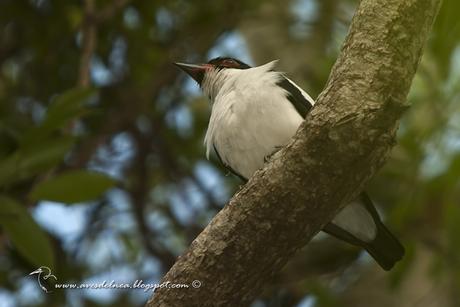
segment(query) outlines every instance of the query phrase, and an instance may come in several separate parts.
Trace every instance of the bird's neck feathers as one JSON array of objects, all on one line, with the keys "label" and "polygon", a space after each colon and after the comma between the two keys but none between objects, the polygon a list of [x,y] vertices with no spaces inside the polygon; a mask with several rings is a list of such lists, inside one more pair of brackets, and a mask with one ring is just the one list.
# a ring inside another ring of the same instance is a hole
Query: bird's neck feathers
[{"label": "bird's neck feathers", "polygon": [[211,69],[206,72],[201,85],[204,94],[210,98],[211,104],[213,104],[218,94],[222,92],[232,91],[238,88],[242,88],[248,84],[253,84],[254,82],[267,81],[272,81],[275,83],[280,79],[280,73],[273,70],[278,60],[275,60],[260,66],[247,69],[234,69],[230,68],[222,69]]}]

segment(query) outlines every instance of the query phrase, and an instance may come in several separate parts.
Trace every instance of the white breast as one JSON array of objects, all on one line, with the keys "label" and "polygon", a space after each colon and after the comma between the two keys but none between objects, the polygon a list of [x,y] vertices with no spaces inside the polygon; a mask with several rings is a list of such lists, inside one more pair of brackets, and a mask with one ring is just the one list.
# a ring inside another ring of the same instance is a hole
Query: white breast
[{"label": "white breast", "polygon": [[239,174],[246,178],[250,178],[255,171],[263,167],[264,158],[288,143],[297,130],[303,119],[286,97],[287,93],[280,87],[275,84],[282,75],[271,70],[270,64],[246,70],[231,69],[227,74],[220,89],[215,96],[210,120],[205,141],[208,153],[214,145],[224,163],[228,165]]}]

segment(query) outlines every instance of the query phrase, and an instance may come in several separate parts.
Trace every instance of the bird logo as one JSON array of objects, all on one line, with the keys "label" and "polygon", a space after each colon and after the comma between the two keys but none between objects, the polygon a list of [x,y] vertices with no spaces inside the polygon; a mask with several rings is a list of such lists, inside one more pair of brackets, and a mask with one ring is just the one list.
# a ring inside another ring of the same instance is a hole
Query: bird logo
[{"label": "bird logo", "polygon": [[45,293],[49,293],[53,292],[49,290],[48,289],[44,284],[45,282],[50,280],[50,278],[54,278],[54,280],[57,280],[56,276],[52,274],[51,273],[51,269],[48,267],[44,266],[40,266],[38,269],[28,274],[31,275],[37,274],[37,280],[40,287]]}]

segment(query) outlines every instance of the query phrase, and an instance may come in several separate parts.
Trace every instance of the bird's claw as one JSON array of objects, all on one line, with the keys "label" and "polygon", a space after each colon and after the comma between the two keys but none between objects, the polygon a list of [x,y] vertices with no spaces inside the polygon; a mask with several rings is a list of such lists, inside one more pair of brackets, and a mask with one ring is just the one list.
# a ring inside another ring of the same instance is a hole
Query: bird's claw
[{"label": "bird's claw", "polygon": [[264,163],[266,163],[270,161],[270,160],[273,156],[275,154],[284,147],[282,146],[275,146],[275,150],[273,152],[268,155],[264,157]]}]

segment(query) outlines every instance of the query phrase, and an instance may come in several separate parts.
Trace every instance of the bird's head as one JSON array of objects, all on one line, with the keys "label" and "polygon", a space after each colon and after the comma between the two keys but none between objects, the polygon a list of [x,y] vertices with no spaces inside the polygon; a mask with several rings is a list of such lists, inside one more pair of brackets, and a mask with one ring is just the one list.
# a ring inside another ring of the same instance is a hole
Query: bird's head
[{"label": "bird's head", "polygon": [[203,80],[209,75],[222,70],[233,69],[247,69],[251,67],[243,62],[237,59],[229,57],[217,57],[204,64],[195,64],[173,63],[180,68],[188,74],[202,87]]},{"label": "bird's head", "polygon": [[43,273],[45,268],[46,267],[42,266],[40,267],[34,271],[28,274],[30,275]]},{"label": "bird's head", "polygon": [[224,85],[233,83],[227,81],[233,80],[252,67],[241,61],[230,57],[219,57],[211,60],[207,63],[203,64],[195,64],[173,63],[188,74],[199,84],[205,95],[209,97],[212,104],[217,94],[222,88]]}]

